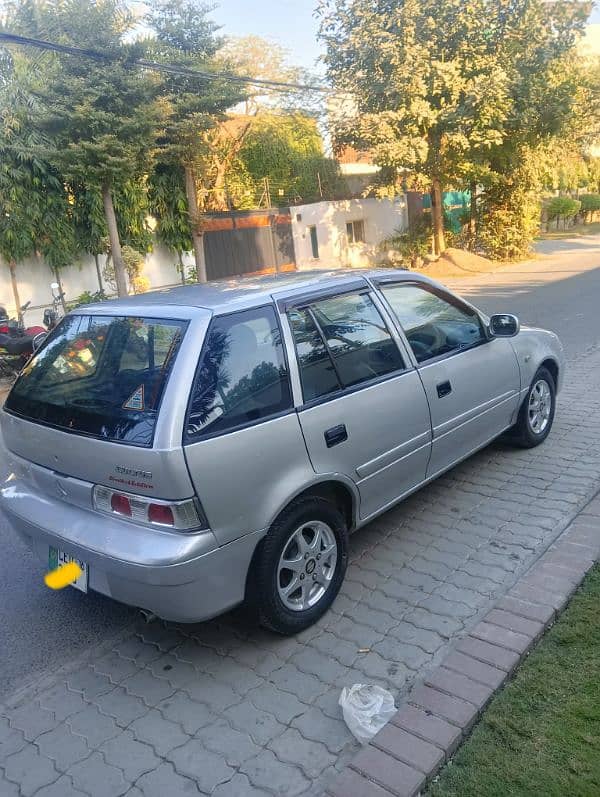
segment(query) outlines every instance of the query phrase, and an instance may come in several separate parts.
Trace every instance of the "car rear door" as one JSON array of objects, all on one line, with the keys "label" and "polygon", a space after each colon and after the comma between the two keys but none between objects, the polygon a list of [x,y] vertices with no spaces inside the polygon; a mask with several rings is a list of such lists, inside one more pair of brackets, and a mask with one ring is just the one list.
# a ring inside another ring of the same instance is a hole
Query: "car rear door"
[{"label": "car rear door", "polygon": [[394,282],[381,280],[379,287],[403,329],[416,361],[418,370],[429,401],[433,431],[432,453],[426,476],[432,477],[489,442],[511,424],[518,405],[520,386],[520,375],[517,358],[509,339],[489,338],[476,311],[456,297],[430,284],[403,280]]},{"label": "car rear door", "polygon": [[208,520],[217,540],[223,545],[247,533],[262,532],[287,503],[299,485],[309,482],[313,474],[293,402],[284,347],[275,304],[264,305],[215,316],[210,323],[197,368],[184,426],[184,448],[190,474]]},{"label": "car rear door", "polygon": [[316,472],[325,475],[342,474],[356,482],[360,495],[360,516],[363,520],[389,505],[423,481],[430,453],[431,439],[430,417],[425,394],[416,370],[410,365],[378,299],[364,281],[354,281],[353,287],[328,291],[315,296],[297,296],[281,304],[293,339],[303,398],[298,414],[311,461]]}]

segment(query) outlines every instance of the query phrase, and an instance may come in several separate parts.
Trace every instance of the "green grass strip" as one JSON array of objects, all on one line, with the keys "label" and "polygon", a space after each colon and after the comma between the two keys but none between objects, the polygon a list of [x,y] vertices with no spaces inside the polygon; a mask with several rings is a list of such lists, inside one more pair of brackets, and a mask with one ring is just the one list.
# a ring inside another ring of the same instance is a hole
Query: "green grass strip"
[{"label": "green grass strip", "polygon": [[600,567],[594,567],[555,626],[549,631],[521,666],[515,678],[492,702],[471,736],[426,793],[432,797],[560,797],[600,797]]}]

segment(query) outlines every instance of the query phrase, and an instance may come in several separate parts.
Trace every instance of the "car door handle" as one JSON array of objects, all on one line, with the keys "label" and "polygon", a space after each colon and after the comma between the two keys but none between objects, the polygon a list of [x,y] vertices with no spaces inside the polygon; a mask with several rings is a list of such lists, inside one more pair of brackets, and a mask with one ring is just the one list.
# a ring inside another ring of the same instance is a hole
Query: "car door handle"
[{"label": "car door handle", "polygon": [[449,380],[440,383],[436,386],[437,392],[438,397],[440,398],[444,397],[448,395],[452,392],[452,388],[451,384]]},{"label": "car door handle", "polygon": [[347,440],[348,436],[347,430],[345,424],[340,424],[325,431],[324,436],[327,448],[330,448]]}]

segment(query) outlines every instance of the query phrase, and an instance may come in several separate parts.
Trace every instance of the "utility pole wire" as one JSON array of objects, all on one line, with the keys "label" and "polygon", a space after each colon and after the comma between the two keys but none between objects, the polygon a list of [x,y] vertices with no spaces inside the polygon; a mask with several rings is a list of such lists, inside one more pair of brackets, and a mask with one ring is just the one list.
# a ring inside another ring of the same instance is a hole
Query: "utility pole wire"
[{"label": "utility pole wire", "polygon": [[93,49],[75,47],[54,42],[27,37],[5,32],[0,32],[0,42],[22,46],[28,46],[74,56],[78,56],[108,63],[112,61],[124,60],[125,63],[156,71],[188,77],[195,77],[207,80],[223,80],[236,83],[255,85],[278,91],[305,91],[332,94],[331,90],[321,86],[255,78],[224,72],[208,72],[174,64],[156,62],[144,59],[120,59]]}]

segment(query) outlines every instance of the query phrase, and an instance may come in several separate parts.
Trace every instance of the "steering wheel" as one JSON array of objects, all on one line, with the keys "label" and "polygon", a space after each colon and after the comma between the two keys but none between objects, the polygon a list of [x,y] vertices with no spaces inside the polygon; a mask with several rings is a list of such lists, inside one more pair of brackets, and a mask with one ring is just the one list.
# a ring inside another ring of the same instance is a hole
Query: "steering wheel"
[{"label": "steering wheel", "polygon": [[445,334],[436,326],[431,324],[424,327],[420,327],[414,330],[407,336],[416,358],[420,361],[432,355],[432,353],[444,349],[448,343]]},{"label": "steering wheel", "polygon": [[418,340],[408,340],[415,356],[416,359],[419,363],[428,358],[429,353],[429,349],[425,344]]}]

